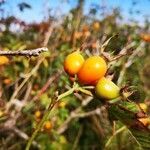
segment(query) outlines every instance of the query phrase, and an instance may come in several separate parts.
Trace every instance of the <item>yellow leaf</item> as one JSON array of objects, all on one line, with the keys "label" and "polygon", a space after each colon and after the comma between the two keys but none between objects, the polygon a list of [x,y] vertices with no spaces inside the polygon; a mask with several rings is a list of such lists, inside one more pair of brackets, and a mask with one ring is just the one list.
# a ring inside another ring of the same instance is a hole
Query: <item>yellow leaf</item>
[{"label": "yellow leaf", "polygon": [[9,60],[6,56],[0,56],[0,65],[8,64]]}]

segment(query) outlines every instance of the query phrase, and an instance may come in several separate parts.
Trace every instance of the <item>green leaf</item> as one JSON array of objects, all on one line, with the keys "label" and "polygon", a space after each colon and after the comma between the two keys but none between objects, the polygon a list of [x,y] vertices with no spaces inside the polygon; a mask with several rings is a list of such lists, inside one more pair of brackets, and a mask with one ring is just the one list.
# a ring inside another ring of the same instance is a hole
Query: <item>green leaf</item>
[{"label": "green leaf", "polygon": [[40,98],[41,105],[47,107],[47,106],[50,102],[52,100],[48,97],[47,93],[45,93],[41,95]]},{"label": "green leaf", "polygon": [[78,90],[87,95],[92,96],[93,94],[92,95],[91,91],[81,88],[78,88]]},{"label": "green leaf", "polygon": [[138,106],[135,104],[137,103],[125,101],[122,101],[121,104],[123,106],[129,110],[136,113],[139,111]]},{"label": "green leaf", "polygon": [[139,145],[145,150],[149,150],[150,148],[150,130],[140,122],[137,118],[137,117],[136,113],[129,110],[125,107],[120,104],[118,105],[114,104],[110,106],[108,110],[110,117],[117,119],[123,123],[123,124],[127,126],[129,130]]}]

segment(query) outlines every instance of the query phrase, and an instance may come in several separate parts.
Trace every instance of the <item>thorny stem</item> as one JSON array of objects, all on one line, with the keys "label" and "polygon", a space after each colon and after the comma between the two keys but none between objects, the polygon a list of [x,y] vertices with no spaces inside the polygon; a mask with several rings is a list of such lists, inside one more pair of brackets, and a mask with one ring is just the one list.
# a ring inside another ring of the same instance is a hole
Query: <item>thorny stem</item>
[{"label": "thorny stem", "polygon": [[32,56],[39,56],[39,54],[43,52],[48,51],[48,48],[44,47],[41,47],[43,48],[39,48],[30,50],[24,50],[10,51],[12,50],[6,51],[1,51],[0,49],[0,56],[5,56],[3,55],[8,56],[17,56],[15,55],[20,56],[29,56],[27,57]]},{"label": "thorny stem", "polygon": [[27,144],[25,150],[29,150],[32,143],[34,139],[42,127],[44,123],[48,118],[49,114],[50,116],[51,111],[57,102],[61,99],[73,93],[78,87],[77,85],[74,85],[73,88],[72,88],[64,93],[60,94],[57,98],[57,100],[53,102],[52,100],[52,103],[50,102],[49,106],[44,115],[42,119],[38,125],[35,131],[34,131]]},{"label": "thorny stem", "polygon": [[25,84],[28,80],[38,69],[40,65],[44,59],[43,57],[41,60],[40,58],[40,60],[35,67],[28,75],[23,81],[13,94],[10,99],[10,100],[7,104],[6,109],[6,113],[8,111],[11,106],[12,103],[14,99],[20,90]]}]

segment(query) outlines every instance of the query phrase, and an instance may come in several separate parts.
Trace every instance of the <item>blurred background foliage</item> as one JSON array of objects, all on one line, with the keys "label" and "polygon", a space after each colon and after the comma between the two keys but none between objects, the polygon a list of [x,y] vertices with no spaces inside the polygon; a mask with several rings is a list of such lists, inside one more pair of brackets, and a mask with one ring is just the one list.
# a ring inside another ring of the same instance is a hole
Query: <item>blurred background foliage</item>
[{"label": "blurred background foliage", "polygon": [[[15,57],[10,57],[0,56],[0,144],[0,150],[21,150],[25,147],[27,140],[35,129],[43,115],[46,108],[55,95],[56,91],[62,93],[71,87],[72,83],[69,78],[63,70],[63,62],[66,55],[73,51],[82,47],[85,57],[95,54],[97,50],[97,43],[101,44],[107,39],[113,35],[119,35],[113,38],[106,48],[107,52],[117,55],[125,47],[131,45],[131,50],[135,54],[131,56],[126,56],[115,62],[110,68],[110,74],[114,74],[114,82],[118,83],[121,88],[126,85],[135,86],[136,91],[131,97],[131,101],[150,104],[150,55],[149,44],[150,40],[149,21],[146,17],[142,25],[133,20],[129,23],[122,23],[122,16],[119,8],[112,9],[111,14],[107,14],[103,6],[100,11],[98,6],[94,4],[85,16],[84,9],[85,0],[78,0],[76,7],[72,8],[68,13],[60,18],[56,17],[49,12],[47,19],[38,23],[27,23],[13,16],[9,15],[6,17],[1,16],[0,23],[0,50],[18,50],[38,48],[43,46],[47,46],[49,51],[42,54],[37,58]],[[141,149],[136,141],[125,126],[119,121],[115,121],[115,130],[113,120],[109,118],[107,110],[103,107],[102,103],[99,99],[95,98],[84,106],[83,101],[89,100],[87,95],[75,93],[75,95],[71,95],[61,100],[54,108],[47,122],[35,140],[36,144],[32,145],[32,149],[38,149],[39,144],[42,150],[71,149],[81,149],[86,150],[90,149],[94,150],[98,149],[123,150],[137,150]],[[6,113],[5,109],[15,91],[27,76],[34,69],[41,58],[45,58],[32,76],[24,85],[14,98],[14,102],[10,110]],[[101,113],[87,116],[79,116],[70,118],[75,109],[80,114],[97,109],[101,107]],[[20,11],[25,11],[33,8],[27,3],[23,2],[18,4]],[[6,13],[2,6],[8,1],[0,0],[0,10]],[[133,1],[133,6],[132,13],[134,13],[134,3],[138,3],[138,1]],[[102,18],[97,18],[99,11],[101,12]],[[116,135],[112,133],[118,132]]]}]

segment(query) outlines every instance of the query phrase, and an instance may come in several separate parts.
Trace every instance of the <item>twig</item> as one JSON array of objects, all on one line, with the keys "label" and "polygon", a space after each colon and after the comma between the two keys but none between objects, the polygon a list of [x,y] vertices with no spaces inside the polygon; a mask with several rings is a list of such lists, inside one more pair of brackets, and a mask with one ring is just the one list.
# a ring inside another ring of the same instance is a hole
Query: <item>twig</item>
[{"label": "twig", "polygon": [[[48,42],[53,30],[54,29],[50,27],[48,32],[45,36],[45,41],[44,39],[43,46],[45,46],[39,49],[30,50],[28,51],[29,50],[19,51],[6,51],[8,52],[4,51],[0,51],[1,52],[0,55],[12,55],[29,56],[38,56],[40,53],[48,50],[48,49],[44,47],[47,46]],[[31,77],[39,68],[41,64],[44,60],[46,58],[42,57],[37,61],[37,62],[36,66],[27,74],[26,75],[23,81],[22,82],[17,88],[14,92],[6,106],[6,112],[8,112],[11,107],[11,105],[12,105],[15,98],[19,92],[23,87],[26,83]],[[45,117],[43,117],[43,119],[40,123],[38,127],[31,137],[27,145],[28,148],[30,148],[30,147],[33,142],[34,138],[40,129],[47,118],[51,109],[52,109],[55,103],[52,106],[51,103],[49,107],[46,111]]]},{"label": "twig", "polygon": [[51,111],[57,102],[61,99],[73,93],[78,87],[76,84],[75,86],[66,92],[58,96],[56,100],[55,101],[51,101],[47,110],[46,110],[44,115],[42,119],[38,125],[35,131],[34,131],[27,144],[25,150],[29,150],[32,143],[34,139],[38,133],[39,131],[42,127],[44,123],[47,119],[51,112]]},{"label": "twig", "polygon": [[45,93],[48,88],[52,82],[58,78],[62,72],[63,71],[58,71],[57,73],[52,76],[51,75],[45,84],[38,93],[38,94],[34,96],[32,100],[35,101],[44,93]]},{"label": "twig", "polygon": [[24,50],[10,51],[12,50],[6,51],[0,51],[0,56],[5,56],[3,55],[8,56],[29,56],[27,57],[35,56],[39,56],[40,53],[48,51],[48,48],[44,47],[35,49],[28,50]]},{"label": "twig", "polygon": [[125,127],[127,126],[124,126],[122,127],[115,132],[108,140],[105,145],[105,148],[104,149],[106,150],[110,144],[113,138],[118,134],[128,128]]},{"label": "twig", "polygon": [[102,113],[100,111],[101,108],[98,108],[94,110],[88,112],[82,113],[81,112],[83,106],[84,108],[87,104],[88,106],[88,104],[92,99],[92,97],[88,97],[87,99],[82,102],[81,106],[72,111],[70,115],[64,122],[57,130],[57,133],[60,134],[61,134],[67,129],[68,125],[72,120],[72,119],[77,118],[81,118],[88,117],[92,115],[98,114]]},{"label": "twig", "polygon": [[26,92],[23,100],[21,101],[17,99],[14,99],[11,104],[15,105],[14,109],[9,113],[9,119],[4,123],[2,127],[6,127],[6,128],[10,127],[8,128],[13,128],[13,125],[14,127],[16,123],[18,118],[20,117],[22,108],[25,106],[28,98],[29,97],[32,86],[30,82],[27,87],[27,91]]},{"label": "twig", "polygon": [[81,126],[75,139],[75,142],[74,142],[72,150],[75,150],[76,149],[80,138],[82,134],[83,128],[82,126]]},{"label": "twig", "polygon": [[73,113],[72,118],[83,118],[88,117],[92,115],[99,114],[101,110],[102,109],[98,108],[96,109],[88,112],[82,113]]},{"label": "twig", "polygon": [[33,133],[29,139],[29,140],[26,146],[25,150],[29,150],[32,143],[37,134],[42,127],[45,121],[45,119],[46,121],[51,111],[55,105],[55,103],[51,104],[53,103],[50,103],[49,107],[50,108],[46,110],[45,114],[42,119],[38,125],[36,129]]},{"label": "twig", "polygon": [[[20,137],[26,140],[30,139],[29,138],[28,135],[23,132],[15,127],[13,127],[12,130]],[[40,148],[41,147],[37,142],[33,141],[32,144],[37,147]]]},{"label": "twig", "polygon": [[103,52],[103,50],[101,53],[105,59],[109,62],[112,62],[117,60],[124,56],[129,55],[130,55],[134,52],[132,51],[131,50],[131,49],[134,45],[135,47],[135,42],[133,42],[131,43],[122,49],[118,55],[113,57],[112,55],[107,52]]},{"label": "twig", "polygon": [[100,51],[102,54],[109,43],[110,41],[111,40],[115,37],[119,35],[114,35],[112,36],[107,40],[104,42],[100,48]]},{"label": "twig", "polygon": [[48,43],[51,36],[52,32],[54,28],[54,24],[53,26],[54,23],[51,23],[53,24],[49,26],[48,30],[45,34],[45,38],[43,42],[43,46],[47,46]]},{"label": "twig", "polygon": [[6,150],[7,144],[8,146],[9,142],[11,142],[13,138],[14,139],[15,134],[14,133],[10,133],[8,137],[5,139],[4,144],[5,145],[2,145],[3,148],[4,146]]},{"label": "twig", "polygon": [[[14,126],[8,127],[10,126],[3,126],[3,129],[1,126],[2,130],[1,128],[0,132],[4,132],[8,131],[12,133],[14,133],[20,137],[25,140],[28,140],[29,138],[29,136],[25,133]],[[30,143],[39,148],[41,147],[36,141],[32,141],[34,142]],[[10,138],[12,137],[10,133],[9,137],[11,137],[4,142],[8,143],[11,139]]]},{"label": "twig", "polygon": [[127,68],[128,68],[133,64],[135,56],[137,56],[137,55],[142,49],[144,45],[144,43],[142,43],[137,47],[138,48],[133,51],[132,55],[129,56],[127,60],[123,65],[122,70],[121,68],[120,74],[118,78],[117,85],[121,86],[123,78],[125,75]]},{"label": "twig", "polygon": [[98,136],[104,138],[105,133],[104,135],[104,130],[101,125],[99,119],[100,119],[100,115],[101,112],[100,111],[99,116],[93,115],[92,114],[91,118],[93,122],[94,127],[95,125],[96,133],[98,133]]},{"label": "twig", "polygon": [[40,62],[39,60],[37,64],[28,75],[19,86],[16,90],[11,97],[9,102],[7,103],[6,108],[6,113],[10,108],[11,106],[13,101],[17,95],[18,93],[30,78],[34,73],[35,75],[35,73],[38,69],[40,65],[43,61],[44,57],[43,59],[40,59]]}]

